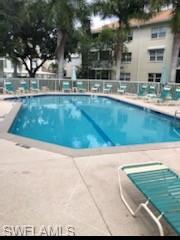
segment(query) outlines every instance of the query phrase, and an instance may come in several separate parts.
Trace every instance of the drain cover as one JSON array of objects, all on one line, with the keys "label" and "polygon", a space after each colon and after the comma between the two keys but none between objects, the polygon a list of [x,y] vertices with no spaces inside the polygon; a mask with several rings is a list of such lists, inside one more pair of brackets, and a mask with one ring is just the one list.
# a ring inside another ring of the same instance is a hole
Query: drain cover
[{"label": "drain cover", "polygon": [[32,147],[29,147],[29,146],[17,143],[16,146],[18,146],[26,149],[30,149]]}]

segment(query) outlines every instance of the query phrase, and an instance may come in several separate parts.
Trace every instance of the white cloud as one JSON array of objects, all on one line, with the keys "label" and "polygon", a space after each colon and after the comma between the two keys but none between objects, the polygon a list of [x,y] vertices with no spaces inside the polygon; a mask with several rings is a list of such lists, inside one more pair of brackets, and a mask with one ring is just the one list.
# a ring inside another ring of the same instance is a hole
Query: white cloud
[{"label": "white cloud", "polygon": [[98,16],[94,16],[93,18],[92,16],[92,29],[98,28],[102,26],[110,23],[116,21],[116,19],[114,18],[108,18],[104,20],[103,20],[99,17]]},{"label": "white cloud", "polygon": [[[100,16],[92,16],[92,29],[98,28],[106,24],[108,24],[116,20],[115,18],[108,18],[104,20],[102,20]],[[94,0],[87,0],[87,2],[92,2],[96,0]]]}]

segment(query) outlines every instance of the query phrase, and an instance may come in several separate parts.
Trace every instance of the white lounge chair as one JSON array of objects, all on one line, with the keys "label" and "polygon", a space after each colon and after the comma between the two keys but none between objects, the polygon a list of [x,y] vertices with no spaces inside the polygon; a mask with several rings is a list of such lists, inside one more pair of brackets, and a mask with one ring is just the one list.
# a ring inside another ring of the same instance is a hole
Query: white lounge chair
[{"label": "white lounge chair", "polygon": [[[163,226],[161,222],[162,218],[167,221],[177,234],[180,235],[180,177],[173,171],[166,166],[161,163],[157,162],[147,163],[127,165],[119,167],[118,172],[120,192],[121,199],[129,211],[134,217],[138,214],[141,209],[144,209],[158,227],[160,235],[163,236],[164,232]],[[128,202],[124,194],[121,175],[124,172],[132,182],[143,195],[147,199],[145,203],[140,203],[136,210],[134,211]],[[158,211],[158,217],[153,213],[152,206]]]},{"label": "white lounge chair", "polygon": [[63,82],[62,91],[65,92],[71,92],[72,90],[70,87],[70,83],[68,82]]},{"label": "white lounge chair", "polygon": [[76,84],[77,90],[78,92],[82,93],[86,92],[86,90],[83,86],[83,82],[78,81]]},{"label": "white lounge chair", "polygon": [[105,94],[106,93],[111,93],[112,91],[112,84],[106,84],[103,90]]},{"label": "white lounge chair", "polygon": [[33,92],[39,92],[39,90],[37,81],[31,81],[30,86],[30,91]]},{"label": "white lounge chair", "polygon": [[121,86],[117,89],[117,93],[121,94],[125,94],[127,89],[127,86],[125,85],[119,85]]},{"label": "white lounge chair", "polygon": [[97,83],[96,82],[92,88],[91,87],[91,92],[95,92],[96,93],[100,91],[100,87],[101,85]]},{"label": "white lounge chair", "polygon": [[8,81],[5,81],[4,84],[4,93],[7,94],[14,94],[14,90],[12,82]]}]

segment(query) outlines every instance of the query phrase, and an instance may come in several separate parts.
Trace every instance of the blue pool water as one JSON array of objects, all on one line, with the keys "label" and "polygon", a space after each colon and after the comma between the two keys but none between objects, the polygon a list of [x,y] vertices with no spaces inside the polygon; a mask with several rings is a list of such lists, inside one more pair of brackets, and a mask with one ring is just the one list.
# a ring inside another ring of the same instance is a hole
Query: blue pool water
[{"label": "blue pool water", "polygon": [[10,133],[25,137],[76,149],[92,148],[114,146],[121,146],[137,144],[155,143],[176,141],[180,141],[180,128],[175,127],[173,120],[164,115],[158,114],[150,111],[146,111],[140,108],[110,99],[111,98],[84,96],[42,96],[32,98],[24,99],[22,107],[9,131]]}]

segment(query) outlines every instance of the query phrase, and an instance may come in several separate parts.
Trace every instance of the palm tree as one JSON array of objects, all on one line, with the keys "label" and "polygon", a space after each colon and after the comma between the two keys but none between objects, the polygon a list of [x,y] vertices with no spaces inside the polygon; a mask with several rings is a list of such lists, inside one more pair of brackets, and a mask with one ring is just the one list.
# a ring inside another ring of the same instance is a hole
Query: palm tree
[{"label": "palm tree", "polygon": [[86,78],[88,78],[89,68],[89,60],[87,56],[87,54],[91,48],[93,39],[92,40],[91,25],[91,12],[92,14],[91,4],[87,2],[84,0],[79,0],[79,6],[77,9],[76,14],[81,26],[79,27],[77,32],[78,38],[78,49],[81,54],[82,62],[82,67],[80,72],[80,76],[85,79]]},{"label": "palm tree", "polygon": [[127,33],[130,27],[129,24],[130,20],[134,18],[139,19],[147,19],[152,16],[152,10],[150,7],[151,5],[149,0],[149,3],[147,7],[147,1],[141,0],[99,0],[94,4],[95,8],[95,13],[98,13],[103,19],[109,17],[116,17],[118,21],[118,27],[116,31],[116,35],[115,39],[116,47],[115,53],[116,57],[116,80],[120,80],[121,66],[121,62],[122,54],[124,47],[124,43],[126,39]]},{"label": "palm tree", "polygon": [[74,19],[74,10],[73,1],[71,0],[52,0],[51,2],[50,0],[51,12],[51,19],[57,31],[57,45],[56,52],[58,67],[58,77],[62,79],[64,76],[64,61],[65,47],[68,36],[68,33],[72,33],[73,29]]},{"label": "palm tree", "polygon": [[51,20],[55,26],[57,30],[57,45],[56,52],[58,67],[58,77],[62,79],[64,76],[64,62],[65,50],[68,39],[71,39],[76,29],[76,26],[78,22],[78,19],[87,29],[89,25],[90,24],[87,17],[85,16],[89,15],[86,4],[87,4],[85,0],[50,0],[50,4],[52,11]]}]

